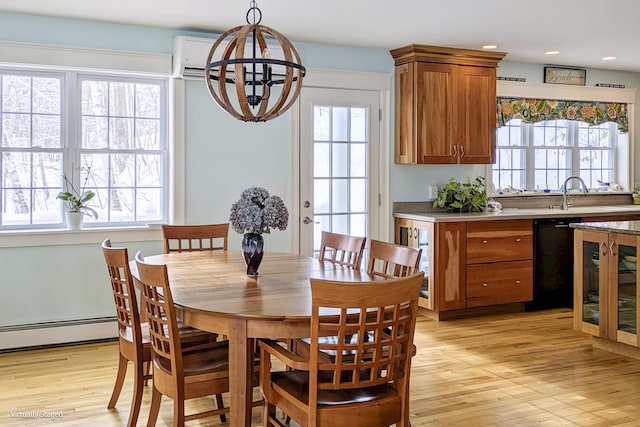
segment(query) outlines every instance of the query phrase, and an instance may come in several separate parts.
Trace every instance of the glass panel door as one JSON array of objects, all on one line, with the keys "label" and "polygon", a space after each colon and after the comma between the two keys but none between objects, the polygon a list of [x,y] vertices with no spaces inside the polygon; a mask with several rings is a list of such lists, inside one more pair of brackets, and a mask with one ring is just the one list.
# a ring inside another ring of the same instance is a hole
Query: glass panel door
[{"label": "glass panel door", "polygon": [[377,177],[379,138],[377,120],[372,123],[372,114],[377,118],[379,106],[378,92],[350,90],[335,90],[306,88],[301,96],[300,187],[300,253],[307,255],[318,256],[322,231],[373,238],[372,230],[377,230],[377,207],[379,188]]},{"label": "glass panel door", "polygon": [[433,228],[417,228],[417,248],[422,250],[419,269],[425,273],[423,283],[421,287],[421,296],[427,299],[431,297],[429,291],[430,290],[429,283],[430,262],[431,252],[430,240],[432,240]]},{"label": "glass panel door", "polygon": [[583,266],[582,321],[596,325],[599,325],[600,317],[600,294],[599,290],[600,278],[600,268],[606,268],[607,257],[600,257],[600,242],[583,241]]},{"label": "glass panel door", "polygon": [[637,334],[637,319],[636,315],[637,289],[636,283],[637,263],[637,255],[636,246],[618,245],[618,269],[617,267],[618,283],[617,301],[618,309],[618,319],[617,330],[633,334]]}]

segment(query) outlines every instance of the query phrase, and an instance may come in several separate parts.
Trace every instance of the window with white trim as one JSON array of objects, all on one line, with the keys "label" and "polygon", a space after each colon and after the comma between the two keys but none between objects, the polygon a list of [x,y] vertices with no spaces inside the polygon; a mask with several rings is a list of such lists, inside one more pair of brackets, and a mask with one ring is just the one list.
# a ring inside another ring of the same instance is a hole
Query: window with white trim
[{"label": "window with white trim", "polygon": [[531,124],[524,123],[522,119],[512,119],[496,131],[496,162],[492,167],[492,184],[496,191],[505,190],[546,190],[559,191],[566,178],[572,175],[581,176],[589,188],[599,188],[599,181],[608,182],[613,181],[616,174],[616,155],[618,147],[619,132],[615,123],[610,122],[594,125],[578,121],[566,120],[555,120],[543,121]]},{"label": "window with white trim", "polygon": [[111,226],[137,225],[165,221],[168,215],[168,190],[166,185],[168,161],[167,79],[132,76],[76,73],[2,68],[0,72],[0,122],[1,138],[0,229],[61,228],[65,223],[64,206],[56,197],[65,187],[64,176],[80,192],[89,189],[97,194],[88,204],[98,212],[98,218],[85,217],[85,226]]}]

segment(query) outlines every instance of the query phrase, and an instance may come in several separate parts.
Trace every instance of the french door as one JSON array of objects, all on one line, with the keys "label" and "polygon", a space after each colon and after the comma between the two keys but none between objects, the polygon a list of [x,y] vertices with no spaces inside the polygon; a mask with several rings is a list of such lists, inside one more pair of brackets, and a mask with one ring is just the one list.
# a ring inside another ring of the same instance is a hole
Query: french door
[{"label": "french door", "polygon": [[299,230],[300,254],[316,257],[319,250],[321,231],[327,231],[377,239],[380,190],[379,176],[380,128],[380,92],[367,90],[303,88],[300,98],[299,200]]}]

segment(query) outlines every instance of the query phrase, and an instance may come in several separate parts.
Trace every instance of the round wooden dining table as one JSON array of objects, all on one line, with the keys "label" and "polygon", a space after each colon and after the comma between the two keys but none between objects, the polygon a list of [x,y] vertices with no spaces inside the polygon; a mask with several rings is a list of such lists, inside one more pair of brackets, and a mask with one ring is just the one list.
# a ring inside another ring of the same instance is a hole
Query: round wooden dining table
[{"label": "round wooden dining table", "polygon": [[[178,317],[185,324],[206,331],[226,335],[229,341],[230,412],[230,426],[251,426],[253,340],[257,338],[297,338],[310,336],[311,302],[310,278],[352,282],[375,280],[380,279],[363,272],[357,271],[313,258],[295,254],[266,252],[259,269],[258,277],[248,277],[241,251],[204,251],[144,256],[145,262],[152,264],[166,264],[171,289]],[[130,265],[134,278],[139,279],[134,260]]]}]

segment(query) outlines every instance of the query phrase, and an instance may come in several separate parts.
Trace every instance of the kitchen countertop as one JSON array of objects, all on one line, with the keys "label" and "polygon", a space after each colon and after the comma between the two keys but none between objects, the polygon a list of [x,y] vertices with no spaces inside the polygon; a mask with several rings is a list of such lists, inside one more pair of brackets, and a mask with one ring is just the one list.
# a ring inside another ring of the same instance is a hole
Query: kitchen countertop
[{"label": "kitchen countertop", "polygon": [[580,223],[570,224],[570,227],[580,229],[595,231],[610,232],[622,234],[636,235],[640,235],[640,221],[611,221],[607,222]]},{"label": "kitchen countertop", "polygon": [[[500,211],[479,213],[448,213],[442,210],[436,211],[412,212],[395,212],[393,217],[397,218],[431,222],[462,222],[496,220],[527,219],[554,218],[591,217],[618,215],[640,215],[640,205],[626,204],[628,205],[592,206],[580,206],[572,207],[567,210],[543,208],[505,208]],[[638,221],[638,234],[640,234],[640,221]],[[633,223],[636,221],[625,221],[621,223]],[[610,224],[618,224],[621,222],[610,222]]]}]

